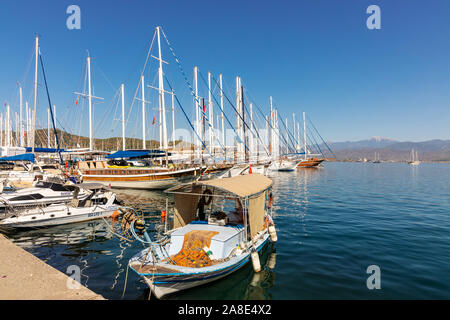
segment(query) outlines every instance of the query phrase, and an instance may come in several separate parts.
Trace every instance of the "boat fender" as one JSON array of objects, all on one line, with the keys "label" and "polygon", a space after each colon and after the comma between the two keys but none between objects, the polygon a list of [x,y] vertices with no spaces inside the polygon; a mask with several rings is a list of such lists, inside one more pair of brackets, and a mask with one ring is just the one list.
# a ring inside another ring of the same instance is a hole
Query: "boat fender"
[{"label": "boat fender", "polygon": [[259,256],[257,251],[256,250],[251,253],[251,257],[253,268],[255,272],[260,272],[261,270],[261,268]]},{"label": "boat fender", "polygon": [[164,223],[166,221],[167,217],[168,214],[166,210],[162,210],[161,217],[161,222]]},{"label": "boat fender", "polygon": [[141,233],[145,231],[145,223],[143,219],[138,219],[136,220],[134,225],[136,229],[140,231]]},{"label": "boat fender", "polygon": [[268,229],[272,242],[277,242],[277,235],[276,231],[275,226],[271,225],[268,228]]}]

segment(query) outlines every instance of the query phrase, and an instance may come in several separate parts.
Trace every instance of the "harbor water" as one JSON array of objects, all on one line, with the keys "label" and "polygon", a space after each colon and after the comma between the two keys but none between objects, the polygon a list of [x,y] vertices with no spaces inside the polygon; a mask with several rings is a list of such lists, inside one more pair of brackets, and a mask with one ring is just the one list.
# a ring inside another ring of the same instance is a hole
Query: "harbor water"
[{"label": "harbor water", "polygon": [[[338,163],[326,162],[323,167],[314,169],[299,169],[294,172],[279,172],[270,177],[274,180],[275,212],[274,216],[279,242],[267,247],[262,254],[262,271],[255,275],[250,264],[221,280],[167,297],[167,299],[450,299],[450,164],[421,164],[415,167],[404,163]],[[127,273],[127,261],[143,247],[138,241],[130,242],[116,237],[105,223],[101,221],[18,232],[7,236],[15,243],[64,273],[73,265],[80,267],[82,284],[108,299],[121,299],[126,279],[125,299],[147,299],[149,294],[148,286],[131,270]],[[161,213],[167,204],[164,192],[136,191],[118,191],[118,196],[147,204],[150,227],[154,235]],[[374,265],[380,268],[380,289],[368,289],[367,280],[371,275],[366,269]],[[116,222],[111,225],[116,231],[120,231],[120,224]]]}]

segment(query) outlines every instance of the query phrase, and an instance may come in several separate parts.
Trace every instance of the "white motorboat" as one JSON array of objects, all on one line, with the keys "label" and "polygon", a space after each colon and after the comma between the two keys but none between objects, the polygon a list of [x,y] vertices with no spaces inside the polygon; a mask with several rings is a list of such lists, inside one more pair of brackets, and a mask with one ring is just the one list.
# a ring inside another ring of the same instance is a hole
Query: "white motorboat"
[{"label": "white motorboat", "polygon": [[3,188],[3,183],[0,182],[0,209],[5,208],[10,208],[32,206],[38,206],[61,203],[69,203],[74,197],[75,192],[76,194],[76,198],[81,201],[92,195],[92,201],[101,201],[104,197],[104,185],[97,183],[87,183],[79,185],[71,185],[56,183],[45,181],[35,181],[32,188],[24,188],[11,191],[5,191]]},{"label": "white motorboat", "polygon": [[90,199],[80,201],[75,198],[68,204],[53,204],[46,207],[38,207],[17,211],[10,217],[0,221],[0,228],[8,229],[13,228],[26,228],[45,227],[92,220],[110,217],[113,215],[120,215],[121,206],[114,204],[116,197],[113,192],[109,191],[104,194],[107,200],[106,204],[93,204]]}]

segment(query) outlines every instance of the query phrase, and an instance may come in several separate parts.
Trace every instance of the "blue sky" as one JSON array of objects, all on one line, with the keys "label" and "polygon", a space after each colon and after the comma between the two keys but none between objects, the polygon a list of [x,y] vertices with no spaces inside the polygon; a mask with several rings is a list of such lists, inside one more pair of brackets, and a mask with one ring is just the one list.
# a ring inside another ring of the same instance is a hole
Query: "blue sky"
[{"label": "blue sky", "polygon": [[[216,76],[222,72],[233,102],[234,76],[239,75],[255,102],[267,113],[271,94],[282,116],[291,119],[294,111],[299,119],[302,111],[306,111],[324,138],[329,141],[361,140],[374,136],[390,137],[397,140],[420,141],[431,139],[450,139],[450,1],[441,1],[311,0],[287,1],[76,1],[37,1],[3,0],[0,4],[0,94],[2,111],[4,100],[18,111],[17,81],[23,83],[25,98],[32,102],[33,64],[31,60],[35,33],[39,35],[52,101],[64,127],[75,133],[88,136],[86,106],[76,105],[74,91],[82,90],[86,55],[88,49],[92,58],[92,77],[95,95],[105,98],[105,102],[95,106],[95,135],[99,137],[120,135],[116,92],[123,81],[126,87],[126,104],[129,108],[155,27],[161,24],[191,82],[193,65],[197,65],[205,77],[208,70]],[[162,47],[164,58],[170,63],[166,70],[167,77],[172,78],[186,112],[192,113],[192,101],[166,45]],[[66,7],[75,3],[81,7],[81,30],[67,30],[66,25]],[[366,7],[375,3],[381,7],[381,30],[369,30],[366,26]],[[140,136],[139,104],[134,104],[127,127],[127,136]],[[47,103],[44,88],[40,87],[38,108],[41,122],[46,125]],[[154,139],[157,131],[151,124],[154,105],[148,112],[148,134]],[[177,112],[177,125],[187,127],[182,114]],[[149,82],[153,82],[155,61],[149,72]],[[228,107],[228,114],[232,118],[232,110]]]}]

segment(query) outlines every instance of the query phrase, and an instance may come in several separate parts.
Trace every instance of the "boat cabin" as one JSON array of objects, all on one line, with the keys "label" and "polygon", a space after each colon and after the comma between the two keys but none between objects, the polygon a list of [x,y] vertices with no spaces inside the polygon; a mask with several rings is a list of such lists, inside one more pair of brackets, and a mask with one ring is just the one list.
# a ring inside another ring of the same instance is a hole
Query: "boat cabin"
[{"label": "boat cabin", "polygon": [[234,177],[202,181],[177,186],[164,191],[174,196],[174,205],[171,235],[171,243],[168,254],[173,258],[184,252],[195,250],[205,249],[212,254],[212,260],[221,260],[229,257],[233,250],[242,248],[247,242],[252,240],[267,227],[266,222],[266,214],[270,209],[269,200],[271,196],[272,181],[265,176],[258,174],[248,174]]}]

